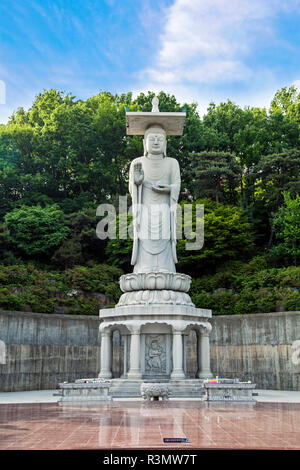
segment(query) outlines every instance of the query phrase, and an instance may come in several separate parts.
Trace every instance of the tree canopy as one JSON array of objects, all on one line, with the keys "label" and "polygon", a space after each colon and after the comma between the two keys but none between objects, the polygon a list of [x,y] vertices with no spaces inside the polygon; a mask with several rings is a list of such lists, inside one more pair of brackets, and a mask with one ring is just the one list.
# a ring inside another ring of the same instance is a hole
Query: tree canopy
[{"label": "tree canopy", "polygon": [[[99,204],[112,203],[118,209],[118,197],[128,194],[128,171],[131,160],[143,154],[142,136],[126,136],[125,108],[131,111],[151,111],[154,92],[141,93],[134,98],[131,92],[118,94],[102,91],[86,100],[78,99],[70,93],[49,89],[39,93],[28,110],[19,107],[12,115],[7,123],[0,126],[0,267],[34,263],[46,270],[70,270],[88,266],[113,264],[128,270],[131,240],[99,240],[96,236],[96,209]],[[182,181],[180,203],[205,201],[205,242],[202,250],[188,251],[184,249],[184,240],[178,242],[179,263],[178,268],[198,276],[209,275],[231,261],[250,263],[255,253],[266,264],[265,269],[284,269],[299,262],[299,242],[300,94],[296,87],[292,86],[276,91],[268,109],[256,107],[241,107],[229,100],[218,104],[211,103],[203,117],[199,115],[196,103],[179,103],[175,96],[161,91],[158,95],[161,111],[186,111],[187,115],[183,136],[168,136],[167,154],[178,160],[181,169]],[[296,305],[298,297],[287,291],[286,305]]]}]

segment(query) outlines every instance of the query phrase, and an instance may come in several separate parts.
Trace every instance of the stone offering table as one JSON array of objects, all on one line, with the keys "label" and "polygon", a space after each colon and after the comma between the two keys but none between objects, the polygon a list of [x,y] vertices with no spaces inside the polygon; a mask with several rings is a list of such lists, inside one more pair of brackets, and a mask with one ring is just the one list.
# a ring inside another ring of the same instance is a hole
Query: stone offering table
[{"label": "stone offering table", "polygon": [[210,401],[247,401],[255,401],[252,396],[252,393],[256,386],[256,384],[239,382],[235,383],[216,383],[204,382],[204,387],[207,393],[207,400]]},{"label": "stone offering table", "polygon": [[68,403],[81,403],[110,401],[112,398],[109,394],[110,385],[109,381],[90,380],[80,379],[72,383],[60,383],[59,386],[62,392],[61,398],[58,402],[63,404]]}]

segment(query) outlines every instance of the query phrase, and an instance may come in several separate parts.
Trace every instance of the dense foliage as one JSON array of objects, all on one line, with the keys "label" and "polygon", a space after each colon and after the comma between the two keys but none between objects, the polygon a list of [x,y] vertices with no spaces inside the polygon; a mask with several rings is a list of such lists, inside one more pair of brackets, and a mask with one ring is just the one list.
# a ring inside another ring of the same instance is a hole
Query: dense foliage
[{"label": "dense foliage", "polygon": [[49,313],[88,314],[93,315],[98,313],[100,307],[112,305],[119,297],[121,293],[118,284],[119,276],[123,273],[120,269],[102,264],[97,264],[89,266],[78,266],[60,271],[39,268],[31,263],[0,267],[0,308],[9,310],[31,311]]},{"label": "dense foliage", "polygon": [[279,311],[292,311],[299,310],[300,298],[300,267],[276,268],[267,268],[268,263],[265,256],[256,256],[248,263],[244,263],[236,261],[224,266],[213,275],[206,275],[192,281],[191,290],[191,297],[196,306],[200,307],[213,309],[214,314],[224,315],[229,314],[244,314],[259,313]]},{"label": "dense foliage", "polygon": [[[6,124],[0,127],[0,308],[22,310],[96,314],[100,305],[114,303],[119,295],[118,276],[129,269],[132,240],[99,240],[95,230],[100,219],[96,214],[97,205],[110,202],[118,209],[118,196],[128,193],[128,170],[131,160],[143,153],[142,137],[126,135],[125,106],[132,111],[150,111],[154,93],[140,94],[134,100],[131,93],[119,95],[103,92],[86,100],[77,100],[74,96],[52,89],[38,94],[29,110],[17,109]],[[203,118],[198,115],[196,103],[180,105],[175,97],[159,92],[160,111],[182,111],[185,107],[187,114],[184,136],[168,137],[167,154],[178,159],[182,173],[181,206],[189,202],[204,204],[204,247],[196,250],[186,250],[186,239],[178,240],[178,270],[193,275],[192,294],[196,306],[212,308],[216,314],[252,313],[279,309],[294,310],[300,308],[299,290],[300,224],[299,174],[300,162],[300,93],[292,85],[276,92],[269,109],[247,107],[243,109],[230,101],[217,105],[212,102]],[[192,230],[198,221],[194,218]]]}]

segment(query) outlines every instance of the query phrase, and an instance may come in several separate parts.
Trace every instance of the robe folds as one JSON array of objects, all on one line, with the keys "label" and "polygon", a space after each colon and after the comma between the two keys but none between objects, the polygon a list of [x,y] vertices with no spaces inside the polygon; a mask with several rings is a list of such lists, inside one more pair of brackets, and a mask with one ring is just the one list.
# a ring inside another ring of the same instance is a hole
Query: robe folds
[{"label": "robe folds", "polygon": [[[132,161],[129,174],[129,190],[132,198],[133,208],[133,236],[134,240],[131,263],[134,267],[134,273],[151,272],[176,272],[175,263],[177,262],[176,251],[176,212],[177,204],[180,188],[180,172],[179,165],[176,159],[168,157],[158,156],[142,156]],[[141,164],[144,174],[144,181],[139,185],[134,184],[134,168],[137,163]],[[170,193],[158,193],[153,190],[153,185],[163,185],[165,184],[170,185]]]}]

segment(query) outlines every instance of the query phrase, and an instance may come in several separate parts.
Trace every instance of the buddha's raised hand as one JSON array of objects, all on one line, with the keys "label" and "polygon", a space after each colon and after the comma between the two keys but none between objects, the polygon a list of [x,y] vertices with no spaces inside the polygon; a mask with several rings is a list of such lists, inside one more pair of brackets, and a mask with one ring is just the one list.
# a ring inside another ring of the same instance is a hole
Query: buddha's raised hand
[{"label": "buddha's raised hand", "polygon": [[134,168],[134,183],[138,186],[143,182],[144,178],[144,172],[142,168],[142,164],[140,163],[135,163]]}]

